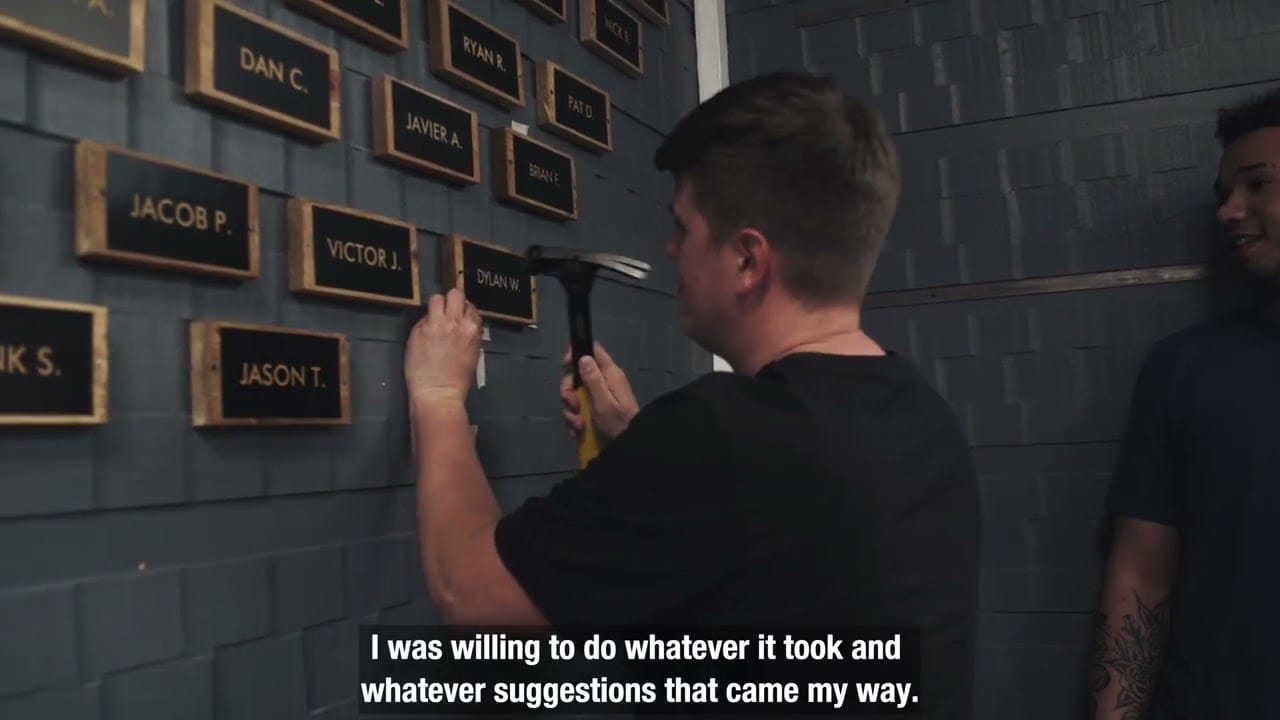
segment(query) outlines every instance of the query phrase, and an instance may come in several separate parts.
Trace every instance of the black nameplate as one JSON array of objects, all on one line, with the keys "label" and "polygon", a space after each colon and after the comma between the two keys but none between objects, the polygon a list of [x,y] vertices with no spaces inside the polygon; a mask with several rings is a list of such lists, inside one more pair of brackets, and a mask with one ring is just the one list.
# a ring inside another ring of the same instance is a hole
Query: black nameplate
[{"label": "black nameplate", "polygon": [[290,263],[290,286],[292,291],[402,306],[420,306],[419,293],[416,228],[412,224],[344,207],[294,198],[288,204]]},{"label": "black nameplate", "polygon": [[433,73],[506,109],[524,107],[523,63],[519,44],[515,39],[447,0],[428,0],[430,40],[430,66]]},{"label": "black nameplate", "polygon": [[502,246],[482,242],[459,235],[448,235],[441,242],[441,285],[446,288],[456,287],[462,290],[466,298],[473,303],[483,317],[526,325],[537,324],[536,277],[529,274],[527,262],[524,255]]},{"label": "black nameplate", "polygon": [[406,0],[285,0],[288,5],[298,8],[367,42],[389,52],[403,51],[408,48],[409,40]]},{"label": "black nameplate", "polygon": [[350,423],[348,341],[344,335],[238,323],[197,321],[190,324],[192,387],[192,416],[194,426],[273,425],[344,425]]},{"label": "black nameplate", "polygon": [[494,192],[499,199],[556,219],[574,220],[578,217],[577,200],[576,168],[573,157],[507,128],[498,128],[493,131],[493,147],[495,171]]},{"label": "black nameplate", "polygon": [[580,38],[583,44],[596,54],[633,77],[643,75],[643,38],[639,20],[631,15],[613,0],[582,0],[580,11]]},{"label": "black nameplate", "polygon": [[374,155],[404,166],[424,171],[458,184],[477,184],[480,180],[478,119],[475,113],[438,96],[389,76],[382,76],[372,83]]},{"label": "black nameplate", "polygon": [[286,28],[219,0],[188,0],[187,91],[194,98],[315,141],[337,140],[340,135],[340,65],[337,51]]},{"label": "black nameplate", "polygon": [[552,22],[565,22],[567,19],[567,0],[522,0],[522,2],[537,14],[546,20]]},{"label": "black nameplate", "polygon": [[143,71],[145,59],[146,0],[0,0],[0,35],[113,75],[135,74]]},{"label": "black nameplate", "polygon": [[107,335],[108,312],[105,307],[0,295],[0,424],[43,425],[99,424],[106,423],[108,375]]},{"label": "black nameplate", "polygon": [[537,71],[538,121],[540,126],[590,150],[607,152],[612,150],[611,117],[610,97],[606,92],[570,73],[552,61],[544,60],[539,62]]},{"label": "black nameplate", "polygon": [[126,263],[160,269],[197,273],[243,280],[259,276],[259,192],[256,185],[123,148],[83,140],[76,146],[76,251],[80,258]]},{"label": "black nameplate", "polygon": [[629,0],[630,4],[644,17],[651,22],[657,25],[668,25],[670,21],[669,17],[668,0]]}]

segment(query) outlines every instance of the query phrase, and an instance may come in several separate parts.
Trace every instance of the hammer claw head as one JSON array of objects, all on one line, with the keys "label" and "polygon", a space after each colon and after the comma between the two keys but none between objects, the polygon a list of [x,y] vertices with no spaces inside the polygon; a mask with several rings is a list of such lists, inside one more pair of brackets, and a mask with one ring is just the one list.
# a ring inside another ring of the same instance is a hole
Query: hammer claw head
[{"label": "hammer claw head", "polygon": [[587,269],[593,272],[598,269],[608,270],[635,279],[645,279],[652,268],[648,263],[617,254],[588,252],[572,248],[533,245],[528,248],[526,255],[531,273],[554,275],[570,268]]}]

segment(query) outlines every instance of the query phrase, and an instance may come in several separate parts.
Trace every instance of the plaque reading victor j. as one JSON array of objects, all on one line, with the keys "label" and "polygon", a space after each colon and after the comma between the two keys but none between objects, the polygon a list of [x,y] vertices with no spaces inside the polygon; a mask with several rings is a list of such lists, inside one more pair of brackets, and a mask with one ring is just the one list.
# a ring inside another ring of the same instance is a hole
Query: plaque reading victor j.
[{"label": "plaque reading victor j.", "polygon": [[669,24],[669,19],[668,0],[629,0],[630,4],[643,16],[651,22],[658,25],[665,25]]},{"label": "plaque reading victor j.", "polygon": [[142,71],[145,63],[145,36],[147,0],[0,0],[0,37],[8,38],[114,75],[134,74]]},{"label": "plaque reading victor j.", "polygon": [[290,269],[290,289],[298,292],[401,306],[420,306],[416,227],[409,223],[349,208],[295,198],[288,202]]},{"label": "plaque reading victor j.", "polygon": [[433,73],[504,108],[512,109],[524,106],[523,66],[519,44],[515,39],[448,0],[428,0],[428,10],[430,38],[430,68]]},{"label": "plaque reading victor j.", "polygon": [[315,141],[337,140],[340,135],[340,65],[337,51],[289,29],[219,0],[188,0],[187,18],[188,26],[186,87],[189,94],[200,100]]},{"label": "plaque reading victor j.", "polygon": [[384,50],[392,52],[401,51],[408,48],[409,38],[406,0],[286,0],[287,4],[300,9],[348,32]]},{"label": "plaque reading victor j.", "polygon": [[99,424],[107,421],[108,356],[107,343],[108,309],[101,306],[0,295],[0,424],[47,425]]},{"label": "plaque reading victor j.", "polygon": [[76,251],[81,258],[121,262],[162,269],[213,275],[243,280],[259,276],[258,188],[253,184],[123,148],[83,140],[76,146]]},{"label": "plaque reading victor j.", "polygon": [[349,342],[344,335],[230,322],[195,321],[190,324],[191,359],[192,414],[194,426],[273,425],[344,425],[350,423],[349,380]]},{"label": "plaque reading victor j.", "polygon": [[544,60],[537,65],[537,114],[539,126],[593,151],[612,151],[610,96],[606,92],[574,75],[552,61]]},{"label": "plaque reading victor j.", "polygon": [[476,113],[438,96],[387,75],[372,81],[374,155],[392,162],[430,173],[456,184],[477,184],[480,180],[478,121]]},{"label": "plaque reading victor j.", "polygon": [[537,324],[536,277],[528,273],[528,265],[523,254],[498,245],[479,241],[455,234],[446,236],[441,243],[442,286],[446,288],[456,287],[462,290],[466,298],[474,304],[481,315],[488,318],[528,325]]},{"label": "plaque reading victor j.", "polygon": [[556,219],[574,220],[578,217],[576,169],[573,157],[546,144],[532,139],[509,128],[496,128],[492,135],[495,172],[494,192],[499,199]]},{"label": "plaque reading victor j.", "polygon": [[522,2],[537,14],[546,20],[552,22],[565,22],[567,18],[567,4],[568,0],[522,0]]},{"label": "plaque reading victor j.", "polygon": [[595,53],[628,74],[637,77],[643,74],[643,39],[639,20],[627,12],[614,0],[581,0],[580,15],[580,38],[583,44]]}]

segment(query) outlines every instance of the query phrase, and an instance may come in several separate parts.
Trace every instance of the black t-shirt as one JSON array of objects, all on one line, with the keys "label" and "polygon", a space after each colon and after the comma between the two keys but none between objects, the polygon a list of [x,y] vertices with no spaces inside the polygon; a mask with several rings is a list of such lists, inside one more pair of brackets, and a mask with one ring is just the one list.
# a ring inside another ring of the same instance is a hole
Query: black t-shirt
[{"label": "black t-shirt", "polygon": [[808,353],[786,356],[752,377],[715,372],[653,402],[583,471],[553,488],[547,496],[530,499],[498,524],[496,547],[509,570],[553,625],[914,625],[922,627],[922,684],[933,708],[928,717],[971,718],[979,555],[979,502],[971,454],[953,411],[901,356],[851,357]]},{"label": "black t-shirt", "polygon": [[1152,706],[1156,720],[1185,717],[1223,719],[1276,717],[1275,684],[1280,676],[1280,454],[1280,310],[1273,300],[1245,312],[1181,331],[1153,345],[1136,384],[1109,503],[1111,513],[1178,527],[1182,555],[1170,605],[1170,642],[1164,674]]}]

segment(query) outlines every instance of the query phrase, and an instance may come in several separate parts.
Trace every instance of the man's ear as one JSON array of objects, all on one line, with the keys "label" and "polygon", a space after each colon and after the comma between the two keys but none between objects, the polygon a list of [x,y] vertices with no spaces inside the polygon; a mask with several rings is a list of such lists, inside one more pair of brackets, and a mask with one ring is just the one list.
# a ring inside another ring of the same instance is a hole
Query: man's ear
[{"label": "man's ear", "polygon": [[772,272],[774,260],[769,242],[761,232],[753,228],[743,228],[736,233],[731,241],[731,251],[735,265],[734,269],[736,273],[740,287],[745,290],[754,289],[766,281]]}]

